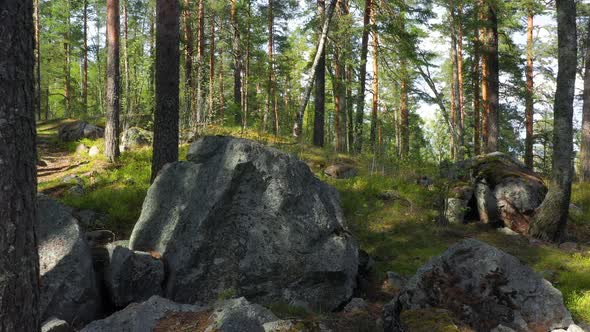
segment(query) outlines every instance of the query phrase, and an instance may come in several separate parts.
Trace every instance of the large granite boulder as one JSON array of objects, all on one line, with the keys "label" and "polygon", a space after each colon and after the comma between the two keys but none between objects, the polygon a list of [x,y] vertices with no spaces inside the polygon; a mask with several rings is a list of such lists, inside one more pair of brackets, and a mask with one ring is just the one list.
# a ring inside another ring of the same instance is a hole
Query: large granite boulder
[{"label": "large granite boulder", "polygon": [[124,131],[121,141],[121,150],[125,151],[152,145],[153,139],[153,133],[138,127],[132,127]]},{"label": "large granite boulder", "polygon": [[74,141],[79,140],[83,138],[96,139],[104,137],[104,129],[102,128],[84,121],[77,121],[72,123],[66,124],[59,128],[58,137],[63,141]]},{"label": "large granite boulder", "polygon": [[[457,164],[451,168],[465,168],[460,171],[451,171],[449,177],[452,183],[460,183],[459,189],[464,193],[469,193],[469,198],[464,195],[456,195],[457,186],[453,185],[445,202],[448,209],[444,211],[450,221],[457,223],[469,221],[466,216],[472,212],[475,217],[484,223],[507,227],[521,234],[527,234],[536,209],[540,206],[547,192],[547,188],[540,176],[528,169],[521,162],[506,154],[497,152],[486,155],[479,156]],[[465,184],[471,188],[466,189]]]},{"label": "large granite boulder", "polygon": [[446,310],[457,320],[476,331],[489,331],[501,325],[519,332],[532,331],[549,331],[570,326],[573,322],[570,314],[564,305],[562,295],[558,290],[528,267],[520,263],[518,259],[500,250],[474,239],[467,239],[453,246],[440,256],[433,259],[421,268],[392,302],[387,305],[384,311],[385,331],[407,331],[402,318],[402,312],[430,308]]},{"label": "large granite boulder", "polygon": [[160,173],[149,190],[139,219],[131,236],[129,247],[133,250],[158,252],[169,268],[164,295],[178,302],[189,303],[196,301],[208,302],[229,291],[260,303],[273,303],[279,301],[314,309],[333,310],[352,297],[358,266],[358,250],[356,242],[347,229],[336,190],[316,178],[304,163],[287,154],[252,141],[227,137],[205,137],[192,144],[186,161],[169,164]]},{"label": "large granite boulder", "polygon": [[242,297],[221,302],[216,305],[216,309],[210,317],[208,326],[206,331],[217,332],[265,332],[264,324],[280,320],[269,310],[257,304],[252,304]]},{"label": "large granite boulder", "polygon": [[79,226],[70,209],[45,196],[38,196],[38,218],[36,230],[39,249],[41,291],[39,304],[42,320],[54,317],[62,319],[75,326],[92,321],[100,314],[101,301],[99,289],[96,282],[91,253]]},{"label": "large granite boulder", "polygon": [[106,265],[104,279],[111,298],[111,301],[115,307],[123,307],[133,302],[141,302],[147,300],[154,295],[162,295],[162,285],[165,277],[164,270],[164,265],[162,261],[153,257],[148,253],[133,251],[127,248],[113,244],[109,244],[105,247],[108,253],[109,261]]}]

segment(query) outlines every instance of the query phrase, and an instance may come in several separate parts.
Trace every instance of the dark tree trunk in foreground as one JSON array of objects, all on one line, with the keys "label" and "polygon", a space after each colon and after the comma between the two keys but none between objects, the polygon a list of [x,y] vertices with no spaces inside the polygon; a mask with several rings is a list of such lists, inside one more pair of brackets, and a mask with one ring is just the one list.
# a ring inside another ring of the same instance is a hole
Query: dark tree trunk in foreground
[{"label": "dark tree trunk in foreground", "polygon": [[370,16],[372,5],[372,0],[365,0],[365,4],[363,20],[363,30],[361,44],[361,54],[359,76],[359,88],[357,98],[356,123],[355,126],[355,152],[360,153],[362,149],[363,136],[363,123],[364,117],[365,95],[367,64],[368,46],[370,27]]},{"label": "dark tree trunk in foreground", "polygon": [[105,136],[105,154],[109,161],[114,162],[119,156],[119,127],[120,105],[120,66],[119,43],[120,24],[119,21],[119,0],[107,0],[107,85],[106,92],[107,104]]},{"label": "dark tree trunk in foreground", "polygon": [[2,96],[0,103],[0,250],[0,325],[0,331],[28,332],[40,330],[40,315],[38,307],[39,293],[39,265],[34,227],[36,219],[36,161],[34,92],[34,45],[33,0],[5,0],[0,2],[0,72],[0,89]]},{"label": "dark tree trunk in foreground", "polygon": [[156,31],[156,108],[154,116],[154,135],[153,148],[152,171],[151,179],[154,180],[158,173],[166,163],[178,161],[179,129],[179,24],[179,5],[177,0],[157,0]]},{"label": "dark tree trunk in foreground", "polygon": [[[314,120],[313,143],[315,146],[322,147],[324,146],[325,116],[325,87],[326,65],[326,54],[324,49],[321,55],[318,66],[315,83],[315,100]],[[318,15],[320,19],[320,22],[323,22],[325,10],[325,0],[317,0],[318,8]]]},{"label": "dark tree trunk in foreground", "polygon": [[[584,88],[583,97],[583,117],[582,121],[581,144],[580,155],[581,171],[580,177],[582,182],[590,182],[590,30],[588,30],[586,49]],[[589,22],[589,29],[590,27],[590,20]]]},{"label": "dark tree trunk in foreground", "polygon": [[302,133],[304,113],[307,106],[315,78],[317,74],[317,70],[323,53],[324,53],[325,46],[330,24],[335,7],[338,0],[331,0],[331,1],[327,9],[327,14],[324,20],[322,28],[322,32],[319,38],[315,57],[310,72],[310,76],[304,94],[302,102],[297,113],[292,133],[295,138],[300,138]]},{"label": "dark tree trunk in foreground", "polygon": [[554,109],[553,162],[552,178],[547,196],[539,208],[531,227],[530,234],[535,237],[544,240],[559,241],[563,236],[566,230],[573,175],[573,166],[572,162],[573,152],[573,106],[577,58],[576,15],[576,5],[574,0],[556,0],[558,28],[558,73]]},{"label": "dark tree trunk in foreground", "polygon": [[533,97],[534,95],[533,89],[534,85],[533,76],[533,41],[534,15],[531,7],[527,19],[527,54],[526,77],[526,93],[525,104],[526,102],[525,119],[526,134],[525,145],[525,163],[528,168],[532,170],[534,168],[533,159],[533,146],[534,142],[533,135],[534,103]]}]

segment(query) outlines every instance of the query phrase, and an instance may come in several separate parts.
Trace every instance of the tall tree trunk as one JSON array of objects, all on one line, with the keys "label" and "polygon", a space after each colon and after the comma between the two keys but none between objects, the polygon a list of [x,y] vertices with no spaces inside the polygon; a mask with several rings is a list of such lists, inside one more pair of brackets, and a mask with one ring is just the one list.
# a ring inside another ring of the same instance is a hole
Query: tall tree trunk
[{"label": "tall tree trunk", "polygon": [[84,0],[83,3],[83,102],[84,112],[88,114],[88,0]]},{"label": "tall tree trunk", "polygon": [[198,24],[197,47],[197,71],[196,106],[192,106],[196,109],[197,119],[197,123],[207,121],[207,116],[204,111],[204,87],[205,67],[204,63],[205,45],[205,29],[204,4],[204,0],[199,0],[198,5]]},{"label": "tall tree trunk", "polygon": [[[155,65],[156,61],[155,57],[156,29],[156,7],[154,4],[153,10],[150,10],[150,34],[149,43],[150,57],[149,76],[150,74],[149,83],[149,89],[150,95],[153,99],[151,100],[150,105],[152,107],[151,112],[155,114]],[[152,1],[158,1],[154,0]]]},{"label": "tall tree trunk", "polygon": [[194,40],[193,32],[191,23],[192,19],[191,0],[184,0],[183,16],[184,34],[185,47],[184,52],[185,85],[184,86],[184,101],[186,109],[186,114],[190,114],[191,124],[193,130],[196,129],[197,125],[200,121],[196,103],[195,104],[196,92],[193,70]]},{"label": "tall tree trunk", "polygon": [[535,237],[544,240],[560,241],[565,233],[571,196],[571,188],[573,176],[573,166],[572,162],[573,152],[573,105],[575,90],[576,67],[577,63],[576,5],[574,0],[556,0],[558,29],[558,71],[554,110],[553,155],[553,166],[551,183],[546,198],[538,209],[531,227],[530,234]]},{"label": "tall tree trunk", "polygon": [[251,0],[247,0],[247,5],[248,10],[247,23],[246,49],[246,66],[243,85],[243,123],[244,130],[248,125],[248,119],[250,104],[249,106],[250,80],[250,67],[251,45],[251,21],[252,17],[251,4]]},{"label": "tall tree trunk", "polygon": [[365,0],[365,4],[363,20],[363,30],[361,42],[361,54],[359,74],[359,88],[357,98],[356,123],[355,126],[355,152],[360,153],[362,149],[363,135],[363,123],[364,117],[365,95],[367,58],[368,56],[368,47],[370,27],[370,14],[372,10],[372,0]]},{"label": "tall tree trunk", "polygon": [[[240,33],[239,24],[237,16],[236,0],[231,0],[231,22],[233,30],[232,43],[232,49],[234,56],[234,70],[233,74],[234,78],[233,92],[234,96],[234,104],[241,108],[241,89],[242,85],[241,81],[242,65],[241,49],[240,40]],[[240,125],[241,121],[241,115],[239,111],[235,115],[235,123]],[[270,1],[268,5],[272,5]],[[269,7],[269,11],[273,11]]]},{"label": "tall tree trunk", "polygon": [[[464,16],[462,4],[458,9],[459,10],[458,15],[456,15],[457,42],[457,63],[458,85],[458,98],[459,107],[461,118],[460,120],[461,138],[463,140],[464,131],[465,111],[465,104],[464,90],[463,49],[463,29],[461,17]],[[462,144],[462,148],[464,148],[464,141]],[[465,151],[461,152],[464,153]]]},{"label": "tall tree trunk", "polygon": [[405,160],[409,157],[409,147],[410,139],[409,120],[408,97],[408,81],[407,74],[406,70],[407,62],[403,60],[402,63],[402,67],[403,75],[400,88],[401,97],[400,110],[400,121],[401,119],[400,130],[400,152],[401,158]]},{"label": "tall tree trunk", "polygon": [[354,112],[353,108],[354,106],[354,102],[352,90],[353,84],[353,65],[348,63],[346,70],[346,90],[347,128],[348,140],[347,144],[348,148],[347,153],[353,153],[354,143]]},{"label": "tall tree trunk", "polygon": [[464,114],[462,98],[462,55],[459,54],[461,49],[459,38],[463,36],[460,32],[460,22],[456,13],[453,2],[451,2],[451,41],[451,56],[453,72],[452,75],[452,112],[453,126],[457,135],[457,139],[453,139],[454,144],[453,145],[454,150],[453,152],[454,160],[457,161],[463,160],[464,156],[463,117]]},{"label": "tall tree trunk", "polygon": [[123,0],[123,18],[124,26],[123,24],[124,56],[124,64],[125,86],[124,85],[125,93],[125,107],[124,130],[128,129],[131,115],[132,115],[131,106],[130,80],[129,49],[128,23],[129,19],[128,14],[128,0]]},{"label": "tall tree trunk", "polygon": [[525,150],[525,163],[528,168],[532,170],[534,168],[533,159],[534,130],[533,126],[534,116],[534,99],[533,101],[534,94],[533,87],[534,89],[533,72],[533,40],[534,18],[534,13],[532,8],[530,8],[528,13],[527,22],[527,54],[526,77],[526,96],[525,125],[526,129]]},{"label": "tall tree trunk", "polygon": [[376,17],[375,8],[372,8],[370,15],[371,24],[372,40],[372,49],[373,71],[373,85],[372,83],[373,90],[372,107],[371,118],[370,141],[371,151],[376,153],[376,140],[378,116],[379,93],[379,89],[378,52],[378,36],[376,28]]},{"label": "tall tree trunk", "polygon": [[[274,21],[273,4],[273,0],[269,0],[268,3],[268,56],[269,60],[268,65],[268,79],[267,86],[268,90],[267,99],[266,111],[267,117],[271,110],[272,106],[274,111],[274,80],[273,57],[274,35]],[[278,133],[278,115],[273,113],[273,119],[274,117],[273,126],[273,132],[276,136]]]},{"label": "tall tree trunk", "polygon": [[584,182],[590,182],[590,22],[589,20],[586,39],[585,70],[583,98],[583,114],[581,136],[580,161],[580,179]]},{"label": "tall tree trunk", "polygon": [[34,38],[35,42],[34,46],[35,50],[34,57],[35,61],[34,63],[35,67],[34,76],[35,88],[34,97],[35,109],[35,113],[37,113],[37,119],[41,121],[41,60],[40,25],[39,4],[39,0],[34,0]]},{"label": "tall tree trunk", "polygon": [[120,33],[119,8],[119,0],[107,0],[107,85],[106,89],[107,103],[107,115],[105,133],[105,155],[110,162],[114,162],[119,156],[119,127],[120,105],[120,72],[119,37]]},{"label": "tall tree trunk", "polygon": [[307,106],[313,85],[313,81],[315,80],[322,55],[324,52],[325,46],[330,24],[336,4],[338,0],[331,0],[324,21],[322,29],[322,33],[319,39],[314,60],[311,67],[310,74],[301,104],[297,113],[292,133],[295,138],[300,138],[302,133],[304,113]]},{"label": "tall tree trunk", "polygon": [[71,93],[70,86],[71,88],[70,59],[70,0],[66,0],[66,31],[64,34],[64,74],[65,80],[64,85],[65,107],[65,111],[64,116],[67,118],[71,116],[70,112],[71,110]]},{"label": "tall tree trunk", "polygon": [[[325,115],[325,87],[326,65],[326,53],[324,48],[319,61],[315,82],[314,117],[313,144],[319,147],[324,147]],[[317,0],[319,21],[323,22],[325,18],[325,0]],[[321,31],[319,31],[320,35]]]},{"label": "tall tree trunk", "polygon": [[487,154],[498,150],[499,125],[499,69],[498,46],[498,25],[497,10],[496,6],[488,4],[486,9],[484,9],[487,13],[486,17],[488,26],[486,28],[486,40],[484,49],[485,59],[485,79],[484,83],[487,89],[487,98],[484,103],[486,123],[487,125],[486,150]]},{"label": "tall tree trunk", "polygon": [[347,137],[346,132],[346,88],[344,84],[345,75],[344,60],[337,44],[333,51],[334,55],[333,56],[334,74],[333,79],[334,106],[334,112],[335,140],[336,151],[341,153],[346,152],[346,141]]},{"label": "tall tree trunk", "polygon": [[34,70],[34,43],[33,2],[29,0],[9,0],[0,2],[0,10],[2,17],[0,24],[0,87],[2,94],[0,101],[0,176],[0,251],[0,331],[12,331],[19,332],[40,331],[39,290],[39,263],[35,231],[37,186],[36,168],[37,160],[35,137]]},{"label": "tall tree trunk", "polygon": [[[480,50],[479,27],[477,26],[474,32],[473,48],[472,73],[473,95],[473,108],[474,134],[473,139],[474,151],[474,155],[477,156],[481,154],[481,125],[480,112],[481,108],[480,99],[480,65]],[[475,17],[478,17],[479,5],[476,5],[476,12]]]},{"label": "tall tree trunk", "polygon": [[[489,110],[488,77],[488,71],[487,67],[488,61],[487,37],[486,28],[484,27],[479,29],[480,35],[479,34],[481,57],[481,97],[483,109],[482,115],[481,128],[482,143],[483,153],[487,152],[488,136],[488,118]],[[479,0],[478,3],[480,22],[487,22],[487,18],[486,14],[487,10],[487,6],[483,0]]]},{"label": "tall tree trunk", "polygon": [[215,114],[214,93],[215,66],[215,19],[213,15],[211,15],[210,20],[210,42],[209,75],[209,115],[211,118]]},{"label": "tall tree trunk", "polygon": [[220,100],[220,113],[221,125],[223,126],[225,119],[225,102],[224,81],[224,75],[223,52],[223,48],[219,48],[219,57],[220,55],[219,64],[219,78]]},{"label": "tall tree trunk", "polygon": [[178,160],[179,152],[179,68],[179,27],[179,5],[177,0],[157,0],[156,14],[156,108],[154,116],[154,134],[152,168],[151,180],[154,180],[164,165]]}]

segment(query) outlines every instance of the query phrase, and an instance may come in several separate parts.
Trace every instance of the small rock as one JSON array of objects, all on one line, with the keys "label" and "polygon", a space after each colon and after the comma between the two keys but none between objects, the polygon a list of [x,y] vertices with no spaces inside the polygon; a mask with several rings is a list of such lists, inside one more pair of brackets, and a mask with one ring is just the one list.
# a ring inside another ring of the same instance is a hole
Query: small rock
[{"label": "small rock", "polygon": [[81,227],[86,230],[91,230],[98,229],[104,227],[104,216],[94,211],[90,210],[82,210],[75,213]]},{"label": "small rock", "polygon": [[69,189],[68,188],[68,193],[72,194],[73,195],[80,196],[84,194],[85,192],[84,188],[80,185],[76,184],[78,185],[75,185]]},{"label": "small rock", "polygon": [[585,329],[584,329],[578,325],[574,324],[572,324],[568,327],[567,332],[586,332]]},{"label": "small rock", "polygon": [[565,251],[575,251],[579,250],[578,244],[574,242],[564,242],[559,245],[559,248]]},{"label": "small rock", "polygon": [[90,247],[92,247],[103,246],[113,242],[114,241],[116,236],[115,235],[112,231],[106,230],[98,230],[94,231],[88,232],[86,234],[86,240],[88,243]]},{"label": "small rock", "polygon": [[99,155],[100,153],[100,151],[98,147],[96,146],[92,146],[89,151],[88,154],[90,157],[95,157]]},{"label": "small rock", "polygon": [[509,327],[507,327],[503,325],[498,325],[498,326],[491,330],[490,332],[516,332],[515,330]]},{"label": "small rock", "polygon": [[123,307],[133,302],[141,302],[147,300],[152,296],[162,294],[162,284],[164,280],[164,266],[162,261],[154,258],[147,253],[139,252],[135,252],[127,248],[110,244],[106,246],[109,254],[109,261],[105,273],[105,282],[109,291],[113,304],[117,307]]},{"label": "small rock", "polygon": [[84,181],[77,175],[73,174],[69,174],[69,175],[64,176],[61,180],[62,183],[73,184],[83,185],[84,183]]},{"label": "small rock", "polygon": [[46,167],[48,166],[47,162],[43,161],[45,160],[39,159],[38,158],[37,165],[39,167]]},{"label": "small rock", "polygon": [[89,147],[82,143],[80,143],[76,148],[76,153],[79,154],[87,154],[89,151]]},{"label": "small rock", "polygon": [[501,227],[503,228],[498,228],[497,231],[506,235],[512,236],[516,236],[520,234],[507,227]]},{"label": "small rock", "polygon": [[387,190],[378,194],[378,198],[381,200],[385,201],[389,201],[404,200],[404,199],[397,191],[393,190]]},{"label": "small rock", "polygon": [[335,164],[328,167],[324,170],[324,174],[329,177],[336,179],[346,179],[351,178],[357,176],[357,170],[353,167],[349,165],[343,164]]},{"label": "small rock", "polygon": [[227,332],[260,332],[264,331],[263,325],[267,323],[279,320],[271,311],[257,304],[252,304],[242,297],[242,298],[228,300],[216,305],[216,309],[209,319],[212,322],[205,331],[214,332],[212,331]]},{"label": "small rock", "polygon": [[59,318],[52,317],[43,323],[42,326],[41,332],[74,332],[74,331],[69,325],[66,321],[58,319]]},{"label": "small rock", "polygon": [[364,299],[360,298],[354,298],[344,307],[344,312],[351,313],[356,312],[363,311],[367,310],[368,306],[367,302]]},{"label": "small rock", "polygon": [[431,186],[429,185],[433,184],[432,180],[427,176],[421,176],[417,179],[416,184],[417,184],[421,186],[426,187]]},{"label": "small rock", "polygon": [[390,271],[389,271],[385,274],[387,274],[387,282],[388,286],[394,289],[398,290],[403,288],[407,282],[406,278],[394,272]]}]

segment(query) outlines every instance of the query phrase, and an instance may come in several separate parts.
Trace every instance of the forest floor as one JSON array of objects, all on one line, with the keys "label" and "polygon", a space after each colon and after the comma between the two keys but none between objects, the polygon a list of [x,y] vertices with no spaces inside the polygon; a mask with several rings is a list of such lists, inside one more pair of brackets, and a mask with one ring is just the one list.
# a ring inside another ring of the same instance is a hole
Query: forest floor
[{"label": "forest floor", "polygon": [[[385,286],[386,272],[390,270],[409,278],[421,266],[433,257],[440,254],[453,244],[465,238],[477,238],[512,254],[541,274],[563,292],[565,303],[577,321],[590,323],[590,185],[575,184],[572,201],[580,210],[570,222],[569,233],[576,238],[582,249],[574,251],[563,250],[552,244],[533,241],[521,236],[506,235],[485,225],[477,224],[439,226],[436,221],[439,214],[442,182],[436,166],[422,163],[387,161],[378,164],[368,155],[354,156],[337,154],[331,151],[292,143],[288,139],[262,135],[252,131],[243,132],[236,128],[215,128],[208,129],[207,134],[224,134],[254,139],[296,155],[307,163],[318,177],[336,187],[340,193],[342,204],[349,226],[359,241],[362,248],[374,258],[377,272],[371,285],[360,296],[370,301],[369,317],[363,319],[374,322],[380,315],[382,306],[393,297],[392,291]],[[73,143],[61,143],[57,138],[57,129],[64,121],[38,123],[40,159],[48,164],[39,168],[39,191],[55,197],[64,203],[79,209],[90,209],[106,215],[105,227],[116,233],[119,239],[127,239],[138,217],[149,185],[151,150],[147,148],[123,153],[117,164],[109,165],[101,155],[94,158],[76,152],[77,145],[97,146],[103,152],[103,140],[85,140]],[[278,304],[270,309],[281,318],[300,318],[307,322],[320,321],[331,321],[346,327],[341,331],[364,331],[357,324],[365,324],[362,319],[341,314],[334,318],[332,314],[307,313],[296,308]],[[338,180],[328,179],[321,173],[325,167],[336,162],[344,162],[355,166],[360,174],[352,179]],[[83,194],[67,191],[73,185],[62,178],[73,175],[79,176],[84,188]],[[415,180],[421,176],[427,176],[434,181],[430,186],[418,185]],[[423,323],[429,319],[422,317],[421,322],[427,332],[437,330]],[[189,146],[181,146],[181,159],[185,158]],[[395,194],[383,197],[386,191]]]}]

